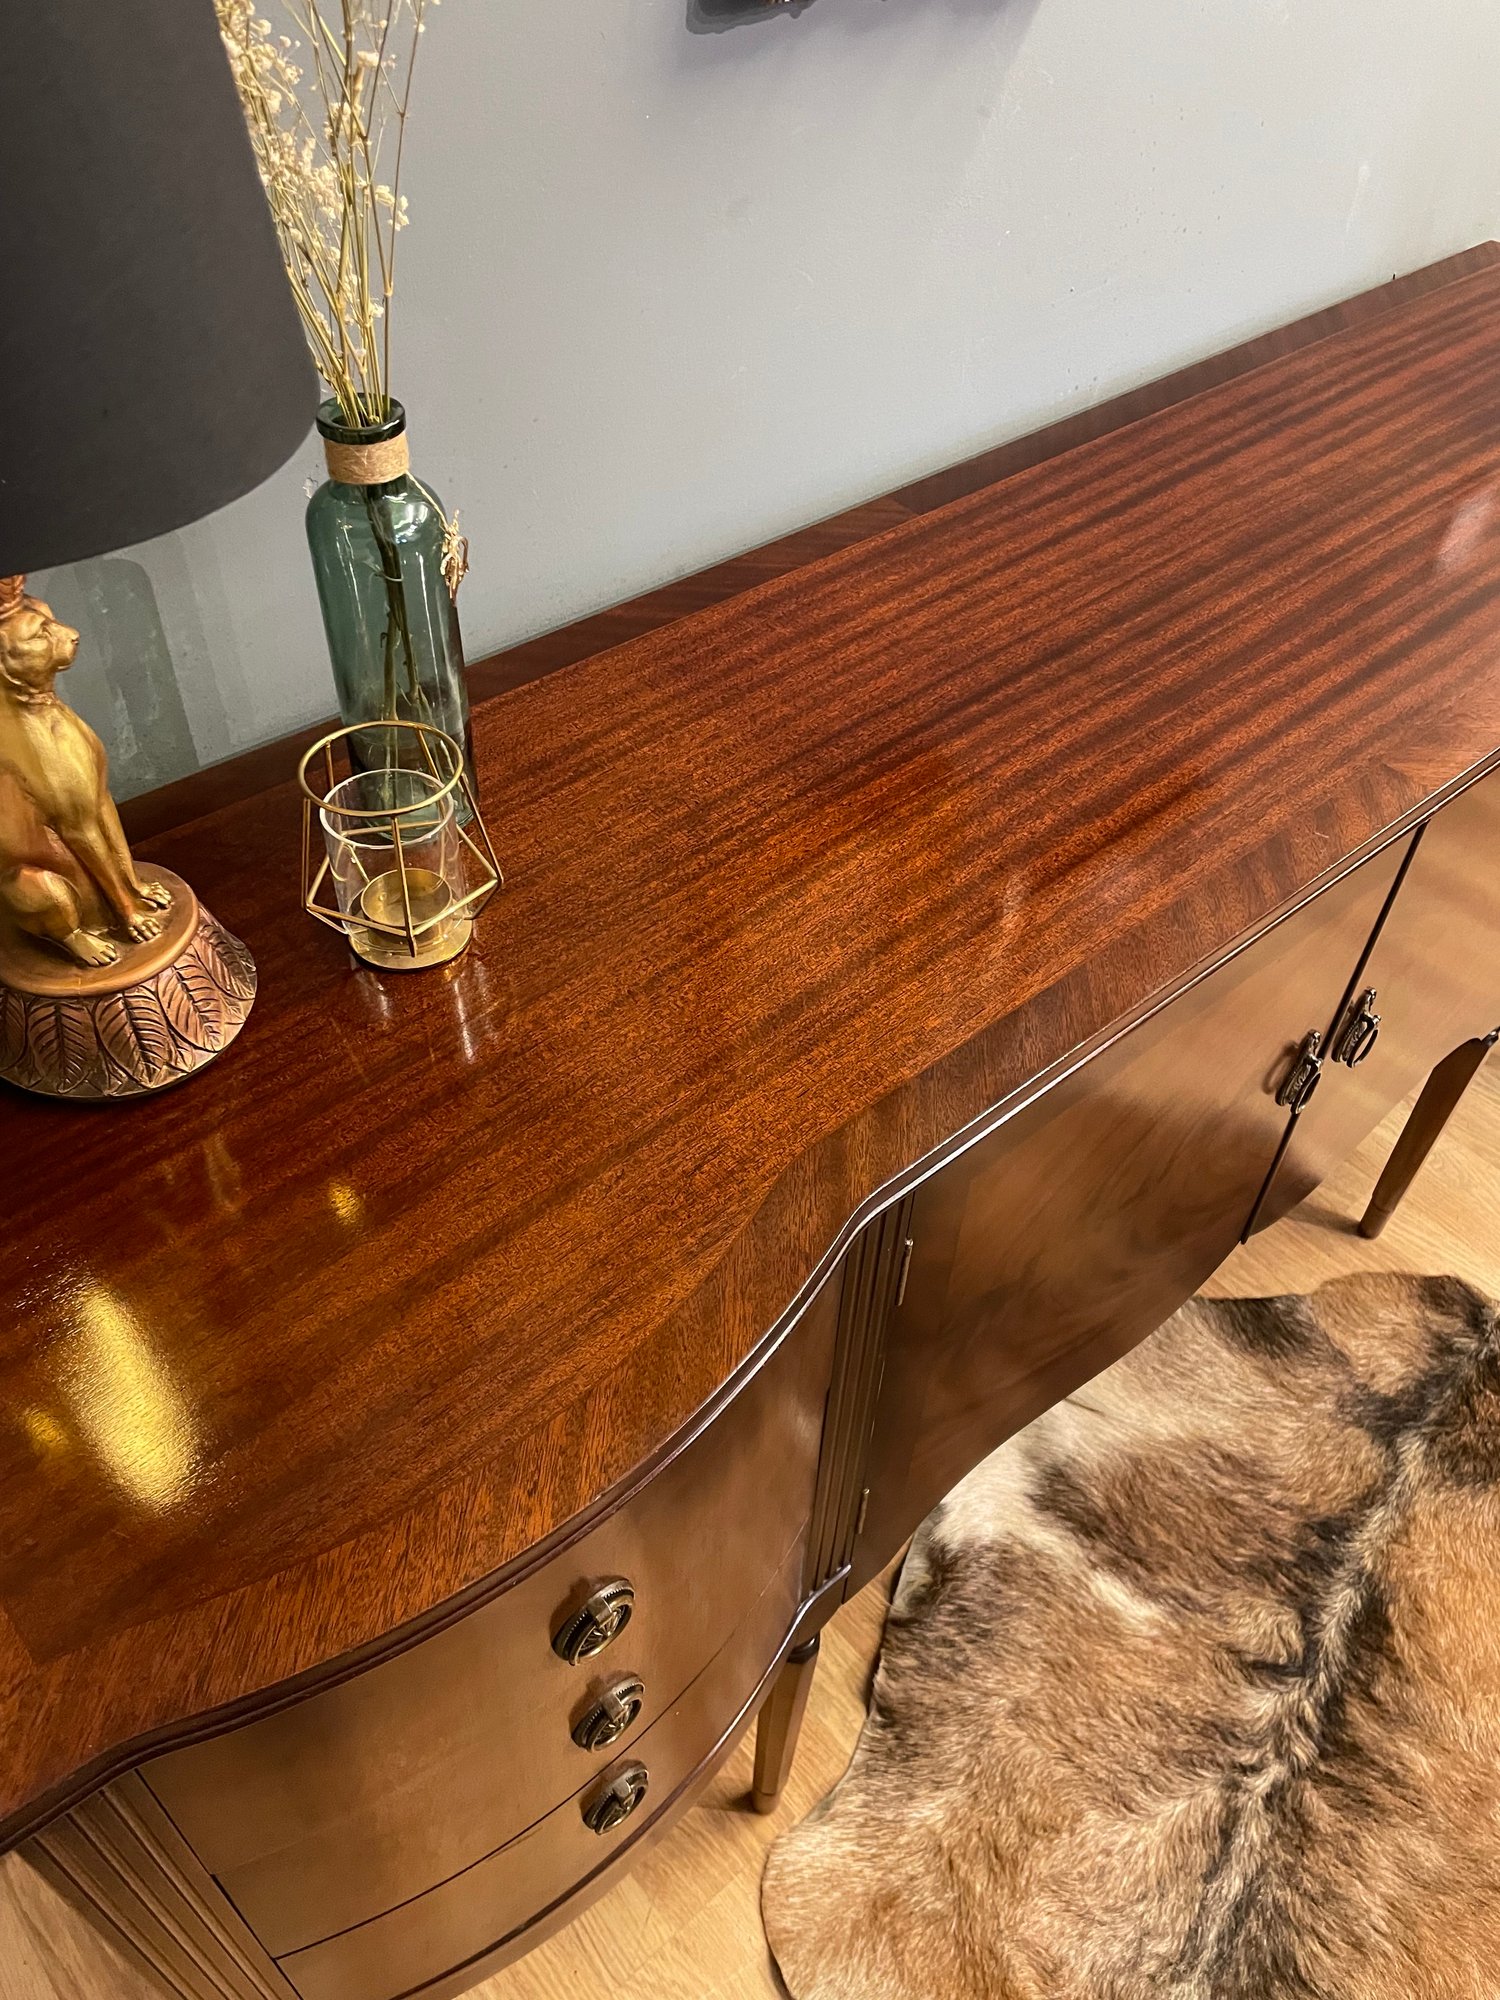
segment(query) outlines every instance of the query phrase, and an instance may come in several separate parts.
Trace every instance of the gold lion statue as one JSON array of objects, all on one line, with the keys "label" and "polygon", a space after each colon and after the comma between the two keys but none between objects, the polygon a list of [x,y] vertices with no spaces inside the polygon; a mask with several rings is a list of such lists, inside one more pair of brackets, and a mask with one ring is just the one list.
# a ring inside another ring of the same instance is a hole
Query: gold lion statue
[{"label": "gold lion statue", "polygon": [[55,676],[74,662],[79,634],[54,618],[48,604],[24,593],[23,578],[0,578],[0,931],[10,930],[47,942],[86,968],[108,965],[118,957],[122,942],[146,942],[161,933],[161,916],[172,900],[170,890],[137,874],[107,782],[107,758],[98,736],[54,691]]}]

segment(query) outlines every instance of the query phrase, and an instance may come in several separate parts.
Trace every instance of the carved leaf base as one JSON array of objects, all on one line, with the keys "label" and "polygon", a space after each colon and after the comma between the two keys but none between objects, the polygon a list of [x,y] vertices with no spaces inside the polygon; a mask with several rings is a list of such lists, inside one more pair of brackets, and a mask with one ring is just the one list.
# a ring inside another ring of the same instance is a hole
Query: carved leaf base
[{"label": "carved leaf base", "polygon": [[180,909],[190,905],[195,919],[165,965],[158,950],[150,953],[139,977],[131,980],[129,956],[122,957],[111,990],[100,991],[85,975],[71,992],[55,972],[35,989],[0,981],[0,1079],[32,1092],[75,1101],[119,1100],[147,1094],[183,1081],[213,1060],[235,1038],[251,1009],[256,991],[256,970],[247,949],[196,902],[186,884],[158,867],[150,873],[172,888]]}]

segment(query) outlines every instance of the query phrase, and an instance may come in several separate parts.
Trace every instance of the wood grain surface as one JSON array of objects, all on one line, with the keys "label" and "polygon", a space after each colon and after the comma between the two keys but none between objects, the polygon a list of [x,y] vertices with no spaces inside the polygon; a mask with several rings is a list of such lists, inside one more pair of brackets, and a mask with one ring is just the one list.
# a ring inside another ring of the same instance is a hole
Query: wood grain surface
[{"label": "wood grain surface", "polygon": [[[468,675],[474,701],[483,701],[735,596],[822,557],[1182,401],[1319,340],[1500,262],[1500,244],[1484,243],[1232,347],[855,507],[473,663]],[[169,830],[282,782],[307,747],[336,723],[333,718],[209,767],[123,804],[122,815],[132,840]]]},{"label": "wood grain surface", "polygon": [[736,1369],[827,1260],[860,1207],[965,1124],[1088,1045],[1476,773],[1500,740],[1500,272],[1481,267],[1355,315],[1355,324],[996,483],[480,705],[474,724],[486,809],[510,882],[464,962],[416,980],[363,971],[296,910],[297,805],[286,784],[162,833],[147,852],[180,870],[258,958],[262,996],[234,1052],[182,1091],[107,1113],[6,1096],[0,1305],[0,1828],[11,1839],[150,1746],[221,1725],[450,1616],[643,1466]]},{"label": "wood grain surface", "polygon": [[[772,1818],[750,1811],[753,1742],[747,1738],[698,1803],[601,1898],[550,1939],[475,1989],[472,2000],[558,2000],[559,1995],[609,1992],[612,2000],[787,2000],[766,1946],[759,1913],[760,1881],[768,1843],[804,1818],[843,1774],[865,1718],[891,1579],[889,1575],[851,1598],[827,1627],[792,1776]],[[1476,1079],[1407,1199],[1378,1243],[1361,1242],[1353,1227],[1404,1126],[1408,1106],[1401,1106],[1305,1205],[1231,1256],[1208,1288],[1217,1297],[1272,1296],[1309,1290],[1324,1280],[1362,1269],[1459,1275],[1500,1300],[1500,1246],[1493,1223],[1494,1191],[1500,1184],[1500,1068],[1490,1068]],[[159,2000],[158,1992],[14,1854],[0,1859],[0,2000]]]}]

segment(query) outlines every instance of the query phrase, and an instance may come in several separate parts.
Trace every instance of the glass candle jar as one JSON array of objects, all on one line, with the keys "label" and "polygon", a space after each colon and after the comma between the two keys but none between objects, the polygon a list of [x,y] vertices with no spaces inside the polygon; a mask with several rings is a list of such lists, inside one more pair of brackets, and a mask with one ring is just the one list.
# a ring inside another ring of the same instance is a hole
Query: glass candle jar
[{"label": "glass candle jar", "polygon": [[[385,970],[417,970],[448,963],[467,947],[479,912],[500,882],[499,868],[466,778],[460,746],[454,739],[427,725],[398,721],[338,731],[308,751],[299,774],[304,796],[303,858],[304,906],[313,916],[343,932],[358,957]],[[334,751],[340,747],[351,757],[357,742],[362,757],[373,758],[383,743],[382,761],[337,777]]]}]

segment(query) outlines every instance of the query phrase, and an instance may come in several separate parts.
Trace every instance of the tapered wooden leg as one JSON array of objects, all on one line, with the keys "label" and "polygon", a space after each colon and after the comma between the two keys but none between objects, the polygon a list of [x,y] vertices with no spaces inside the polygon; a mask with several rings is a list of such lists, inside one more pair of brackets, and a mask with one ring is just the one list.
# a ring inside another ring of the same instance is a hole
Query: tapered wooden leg
[{"label": "tapered wooden leg", "polygon": [[1499,1028],[1490,1035],[1461,1045],[1433,1069],[1386,1165],[1358,1228],[1361,1237],[1376,1238],[1390,1219],[1470,1083],[1500,1035]]},{"label": "tapered wooden leg", "polygon": [[762,1814],[773,1811],[790,1773],[820,1649],[820,1635],[815,1635],[788,1653],[772,1690],[761,1710],[757,1728],[752,1796],[753,1807]]}]

